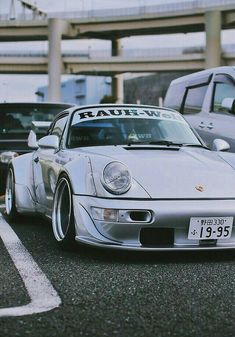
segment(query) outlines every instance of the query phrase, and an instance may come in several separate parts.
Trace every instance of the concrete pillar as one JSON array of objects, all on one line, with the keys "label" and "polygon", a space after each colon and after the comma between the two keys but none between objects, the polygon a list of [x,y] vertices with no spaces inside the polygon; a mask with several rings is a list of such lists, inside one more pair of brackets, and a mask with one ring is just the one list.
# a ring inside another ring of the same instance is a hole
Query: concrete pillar
[{"label": "concrete pillar", "polygon": [[[124,97],[124,91],[123,86],[124,88],[123,81],[123,75],[121,74],[119,75],[112,76],[112,96],[115,97],[116,101],[116,103],[123,103]],[[114,39],[116,40],[112,40],[112,56],[120,56],[122,55],[121,40],[119,39]]]},{"label": "concrete pillar", "polygon": [[49,48],[48,71],[49,80],[48,91],[48,101],[56,101],[60,102],[61,98],[61,82],[62,66],[61,43],[63,24],[62,20],[53,18],[49,20],[49,39],[48,37],[49,43]]},{"label": "concrete pillar", "polygon": [[207,68],[216,67],[221,65],[221,20],[222,22],[221,16],[221,12],[219,11],[211,11],[205,13],[205,19],[206,41],[206,53],[205,68]]}]

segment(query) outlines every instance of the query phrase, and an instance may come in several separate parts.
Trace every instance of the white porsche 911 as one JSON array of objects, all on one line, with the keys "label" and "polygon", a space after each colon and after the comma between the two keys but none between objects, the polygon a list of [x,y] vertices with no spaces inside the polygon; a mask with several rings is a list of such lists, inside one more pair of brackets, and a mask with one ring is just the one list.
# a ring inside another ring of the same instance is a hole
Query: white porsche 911
[{"label": "white porsche 911", "polygon": [[174,110],[152,106],[130,105],[97,105],[70,108],[57,115],[50,128],[48,134],[37,142],[35,134],[31,131],[29,138],[29,146],[35,151],[15,158],[10,163],[7,177],[6,198],[6,210],[9,217],[15,217],[20,213],[39,213],[51,218],[54,236],[60,245],[68,247],[76,242],[99,247],[119,248],[138,250],[161,250],[222,249],[235,248],[235,231],[234,227],[235,207],[235,154],[222,152],[230,148],[227,142],[218,139],[214,141],[213,151],[209,150],[180,114]]}]

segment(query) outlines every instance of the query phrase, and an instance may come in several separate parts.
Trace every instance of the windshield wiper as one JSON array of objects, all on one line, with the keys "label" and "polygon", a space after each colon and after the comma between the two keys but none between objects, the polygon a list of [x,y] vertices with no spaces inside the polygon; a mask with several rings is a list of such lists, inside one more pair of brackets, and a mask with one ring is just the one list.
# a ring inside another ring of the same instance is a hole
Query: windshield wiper
[{"label": "windshield wiper", "polygon": [[210,150],[209,149],[206,145],[200,144],[182,144],[182,146],[187,147],[197,147],[206,149]]},{"label": "windshield wiper", "polygon": [[128,142],[127,146],[136,145],[161,145],[170,146],[187,147],[194,147],[203,148],[208,150],[210,149],[206,146],[202,144],[181,143],[177,143],[172,141],[164,140],[158,140],[154,141],[132,141]]},{"label": "windshield wiper", "polygon": [[174,146],[180,146],[184,145],[181,143],[177,143],[172,141],[162,140],[159,140],[155,141],[150,141],[149,144],[154,145],[159,145]]},{"label": "windshield wiper", "polygon": [[183,146],[183,144],[181,143],[176,143],[172,141],[162,140],[157,140],[155,141],[132,141],[128,142],[127,146],[136,145],[158,145],[175,146]]}]

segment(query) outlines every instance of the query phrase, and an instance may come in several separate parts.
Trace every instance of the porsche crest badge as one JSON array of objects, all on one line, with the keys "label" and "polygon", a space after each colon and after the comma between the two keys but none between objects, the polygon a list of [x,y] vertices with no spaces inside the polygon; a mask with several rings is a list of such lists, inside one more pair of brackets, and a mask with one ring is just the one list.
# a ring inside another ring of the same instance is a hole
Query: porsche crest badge
[{"label": "porsche crest badge", "polygon": [[200,192],[203,192],[204,191],[204,187],[201,185],[197,185],[199,186],[195,186],[195,189]]}]

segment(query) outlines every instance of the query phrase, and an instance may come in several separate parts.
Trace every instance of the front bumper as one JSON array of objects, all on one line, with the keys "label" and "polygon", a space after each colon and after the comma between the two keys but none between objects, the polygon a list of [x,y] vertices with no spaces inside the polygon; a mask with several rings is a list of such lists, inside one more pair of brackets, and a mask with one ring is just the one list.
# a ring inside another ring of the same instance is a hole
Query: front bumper
[{"label": "front bumper", "polygon": [[[76,241],[94,246],[135,250],[186,250],[231,249],[235,249],[235,232],[234,223],[232,234],[229,239],[221,239],[210,241],[188,240],[188,233],[189,223],[191,217],[235,217],[235,200],[147,200],[107,199],[85,196],[74,195],[73,199],[76,230]],[[112,221],[107,222],[93,219],[91,213],[91,207],[114,209],[122,210],[125,213],[131,211],[146,211],[151,212],[152,216],[151,221],[133,221],[127,220]],[[150,231],[150,240],[143,239],[147,231]],[[163,241],[159,236],[164,235]]]}]

